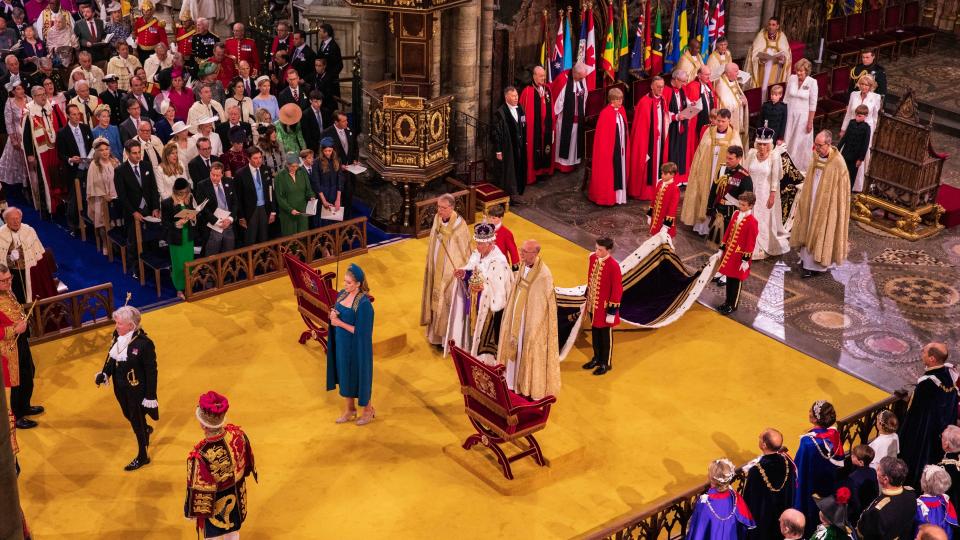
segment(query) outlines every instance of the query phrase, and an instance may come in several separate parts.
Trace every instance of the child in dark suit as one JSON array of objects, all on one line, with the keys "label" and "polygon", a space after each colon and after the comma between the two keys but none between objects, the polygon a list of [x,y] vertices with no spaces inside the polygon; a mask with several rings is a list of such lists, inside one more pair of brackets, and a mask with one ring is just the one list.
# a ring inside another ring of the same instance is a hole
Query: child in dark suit
[{"label": "child in dark suit", "polygon": [[770,98],[762,105],[760,117],[760,121],[761,125],[765,125],[775,132],[774,139],[777,145],[782,144],[786,128],[787,112],[787,105],[782,101],[784,90],[782,85],[775,85],[770,87],[768,97]]},{"label": "child in dark suit", "polygon": [[865,159],[869,146],[871,128],[866,121],[866,117],[870,109],[865,105],[860,105],[855,110],[855,120],[849,123],[843,137],[839,141],[838,146],[848,169],[852,190],[859,168]]},{"label": "child in dark suit", "polygon": [[859,520],[861,512],[880,494],[876,471],[870,465],[875,456],[875,452],[870,446],[861,444],[853,448],[851,456],[852,469],[842,485],[850,489],[851,495],[848,507],[848,518],[851,523],[855,523]]}]

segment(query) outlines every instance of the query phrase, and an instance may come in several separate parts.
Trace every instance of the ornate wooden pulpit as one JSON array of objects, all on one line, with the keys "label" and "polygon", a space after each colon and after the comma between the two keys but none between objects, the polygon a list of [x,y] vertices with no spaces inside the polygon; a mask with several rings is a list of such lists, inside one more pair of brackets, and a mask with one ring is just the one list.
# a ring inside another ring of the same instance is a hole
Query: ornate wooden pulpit
[{"label": "ornate wooden pulpit", "polygon": [[448,149],[452,95],[432,96],[433,76],[432,40],[440,38],[434,32],[434,21],[440,10],[465,4],[470,0],[346,0],[351,6],[388,12],[389,27],[395,38],[396,52],[395,80],[382,81],[363,89],[369,100],[367,147],[370,167],[383,179],[399,189],[403,202],[398,213],[393,216],[389,225],[400,233],[412,229],[417,192],[426,184],[449,173],[453,168]]},{"label": "ornate wooden pulpit", "polygon": [[865,177],[866,183],[864,192],[854,197],[851,215],[854,219],[908,240],[916,240],[929,237],[943,229],[940,219],[945,210],[936,202],[945,156],[934,152],[931,139],[931,127],[919,124],[915,99],[912,90],[908,90],[894,115],[882,113],[874,136],[869,167]]}]

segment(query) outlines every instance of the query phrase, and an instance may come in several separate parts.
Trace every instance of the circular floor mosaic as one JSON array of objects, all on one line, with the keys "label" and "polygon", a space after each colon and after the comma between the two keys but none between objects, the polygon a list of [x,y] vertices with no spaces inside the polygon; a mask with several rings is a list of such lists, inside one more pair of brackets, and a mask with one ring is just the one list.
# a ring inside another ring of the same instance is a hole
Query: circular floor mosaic
[{"label": "circular floor mosaic", "polygon": [[947,308],[956,305],[960,300],[960,293],[957,289],[945,282],[922,276],[904,276],[892,278],[883,285],[883,294],[899,303],[903,303],[920,308]]}]

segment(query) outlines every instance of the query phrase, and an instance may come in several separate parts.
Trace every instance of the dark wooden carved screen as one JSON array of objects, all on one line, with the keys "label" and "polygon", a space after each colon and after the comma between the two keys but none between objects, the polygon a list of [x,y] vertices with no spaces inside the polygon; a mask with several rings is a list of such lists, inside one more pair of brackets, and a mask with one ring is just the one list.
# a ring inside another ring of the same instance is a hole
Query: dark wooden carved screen
[{"label": "dark wooden carved screen", "polygon": [[433,15],[429,13],[393,13],[396,41],[396,48],[398,59],[398,79],[404,82],[424,84],[431,84],[431,72]]},{"label": "dark wooden carved screen", "polygon": [[[781,22],[782,29],[791,41],[801,41],[811,44],[817,45],[823,31],[825,22],[825,3],[806,0],[780,0],[777,4],[777,15]],[[819,50],[815,46],[813,51]],[[745,50],[738,53],[745,54]]]}]

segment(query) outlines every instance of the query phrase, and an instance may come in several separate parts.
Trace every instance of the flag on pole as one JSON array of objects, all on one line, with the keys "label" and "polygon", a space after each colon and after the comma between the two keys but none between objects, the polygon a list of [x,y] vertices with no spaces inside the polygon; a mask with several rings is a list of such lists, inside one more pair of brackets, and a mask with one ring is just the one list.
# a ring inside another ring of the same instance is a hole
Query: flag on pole
[{"label": "flag on pole", "polygon": [[548,77],[548,81],[552,82],[551,71],[549,68],[549,42],[547,30],[547,18],[548,14],[547,10],[543,10],[541,25],[541,43],[539,49],[539,65],[545,69]]},{"label": "flag on pole", "polygon": [[615,65],[616,59],[614,29],[615,23],[614,18],[613,4],[611,0],[608,4],[607,30],[604,42],[604,50],[600,65],[606,76],[615,81]]},{"label": "flag on pole", "polygon": [[564,24],[563,13],[561,9],[558,17],[559,24],[550,60],[550,64],[549,73],[551,81],[557,78],[564,69]]},{"label": "flag on pole", "polygon": [[573,67],[576,56],[572,43],[573,35],[571,16],[572,8],[568,6],[565,21],[564,53],[564,70],[568,70]]},{"label": "flag on pole", "polygon": [[726,0],[717,0],[713,10],[713,14],[710,19],[710,28],[709,32],[711,45],[711,51],[715,47],[716,41],[721,37],[725,36],[725,4]]},{"label": "flag on pole", "polygon": [[582,5],[581,22],[579,33],[579,38],[577,52],[577,62],[584,62],[585,58],[587,33],[586,17],[589,9]]},{"label": "flag on pole", "polygon": [[596,66],[597,62],[594,21],[592,10],[592,6],[587,6],[584,13],[583,24],[586,28],[585,52],[583,62],[588,68],[586,80],[588,90],[593,90],[596,86]]},{"label": "flag on pole", "polygon": [[622,0],[621,18],[618,26],[619,30],[619,34],[617,44],[617,57],[616,61],[618,66],[628,63],[626,57],[630,55],[630,51],[628,33],[629,33],[628,22],[628,13],[626,0]]},{"label": "flag on pole", "polygon": [[633,48],[631,53],[630,66],[631,70],[641,71],[645,69],[645,59],[649,53],[645,41],[645,6],[641,4],[636,30]]},{"label": "flag on pole", "polygon": [[653,36],[651,42],[651,63],[648,71],[648,75],[653,76],[662,73],[664,69],[663,39],[662,20],[662,10],[658,5],[655,22],[653,29]]},{"label": "flag on pole", "polygon": [[709,22],[710,16],[710,0],[704,0],[702,17],[701,22],[700,36],[701,48],[700,53],[703,59],[706,59],[709,54],[710,50]]},{"label": "flag on pole", "polygon": [[652,43],[654,30],[653,26],[654,22],[652,18],[652,0],[645,1],[645,10],[643,11],[644,19],[644,42],[643,69],[645,73],[649,75],[652,67],[653,52],[652,47]]},{"label": "flag on pole", "polygon": [[664,64],[664,70],[669,73],[679,61],[682,51],[686,48],[689,35],[689,31],[687,25],[686,0],[679,0],[673,22],[671,34],[671,47]]}]

